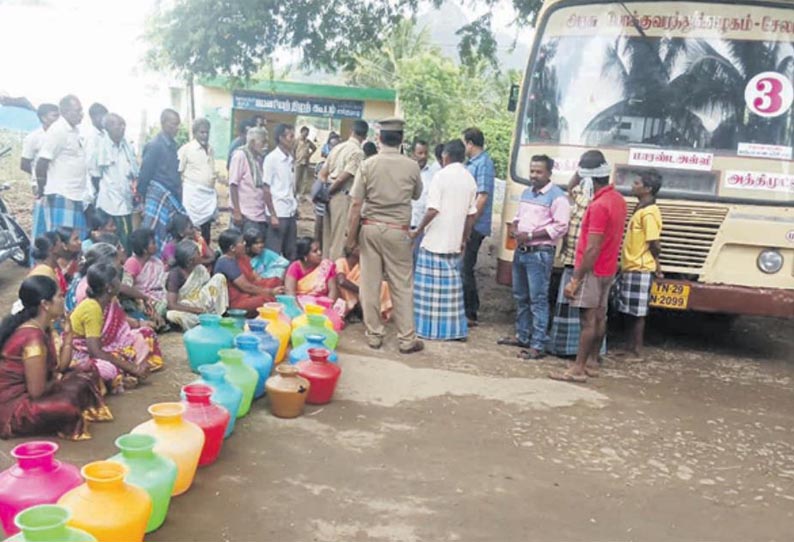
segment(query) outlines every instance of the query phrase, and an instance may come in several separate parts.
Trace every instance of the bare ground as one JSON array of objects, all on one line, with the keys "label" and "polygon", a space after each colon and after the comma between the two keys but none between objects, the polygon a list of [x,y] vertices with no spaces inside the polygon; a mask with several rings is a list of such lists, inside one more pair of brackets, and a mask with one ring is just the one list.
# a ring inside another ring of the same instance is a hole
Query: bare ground
[{"label": "bare ground", "polygon": [[[422,355],[399,356],[393,335],[379,353],[367,349],[361,324],[345,329],[339,350],[344,374],[333,404],[309,408],[303,418],[280,421],[269,414],[266,398],[258,402],[226,442],[218,463],[200,470],[191,491],[173,501],[167,523],[147,541],[402,541],[660,541],[665,540],[788,541],[794,528],[794,398],[792,394],[794,325],[789,321],[741,319],[729,330],[702,318],[652,318],[647,364],[607,367],[602,377],[582,386],[551,382],[544,375],[564,362],[553,357],[532,363],[516,360],[514,350],[494,345],[497,338],[510,330],[513,314],[509,291],[492,283],[494,260],[486,244],[482,254],[483,322],[466,344],[431,344]],[[87,443],[62,443],[61,458],[80,464],[113,455],[113,440],[147,418],[146,407],[153,402],[177,399],[180,386],[191,381],[180,334],[162,336],[167,368],[142,388],[110,400],[116,421],[93,426],[94,439]],[[24,271],[8,262],[0,266],[0,298],[8,308]],[[9,450],[20,441],[0,442],[3,469],[10,463]]]}]

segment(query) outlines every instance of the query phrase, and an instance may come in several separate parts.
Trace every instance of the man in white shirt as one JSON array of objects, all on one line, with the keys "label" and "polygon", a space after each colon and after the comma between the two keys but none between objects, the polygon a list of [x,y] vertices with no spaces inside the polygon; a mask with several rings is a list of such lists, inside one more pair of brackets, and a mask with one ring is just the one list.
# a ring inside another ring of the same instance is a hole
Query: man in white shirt
[{"label": "man in white shirt", "polygon": [[81,239],[85,238],[86,228],[84,200],[88,187],[86,146],[78,127],[83,117],[83,109],[77,96],[69,95],[58,102],[61,116],[46,132],[36,167],[36,172],[39,194],[44,196],[43,207],[47,232],[62,227],[70,227],[77,231]]},{"label": "man in white shirt", "polygon": [[410,232],[410,236],[415,239],[424,233],[416,263],[414,283],[414,312],[417,335],[424,339],[449,340],[465,340],[469,331],[464,309],[463,288],[460,272],[461,256],[465,242],[471,232],[476,216],[477,183],[463,164],[465,157],[465,146],[461,140],[453,140],[445,145],[443,155],[443,168],[434,176],[427,198],[427,211],[416,229]]},{"label": "man in white shirt", "polygon": [[39,153],[43,144],[45,133],[49,128],[59,117],[58,105],[47,103],[39,104],[37,112],[38,117],[41,123],[41,127],[27,135],[23,141],[20,165],[20,169],[31,176],[31,184],[35,200],[33,210],[33,220],[31,236],[33,240],[45,232],[46,228],[41,201],[38,195],[38,186],[36,180],[35,170]]},{"label": "man in white shirt", "polygon": [[205,241],[209,246],[211,235],[211,227],[217,213],[217,193],[215,187],[216,178],[214,152],[209,144],[210,124],[206,118],[198,118],[193,122],[192,129],[193,139],[181,147],[178,152],[179,168],[183,183],[182,202],[194,226],[199,228]]},{"label": "man in white shirt", "polygon": [[[108,113],[108,109],[100,103],[95,102],[89,107],[88,112],[90,122],[90,126],[83,132],[85,142],[86,156],[90,159],[95,153],[95,148],[105,136],[104,120]],[[88,192],[85,199],[86,204],[94,204],[99,188],[97,183],[92,179],[88,179],[91,181],[88,185]],[[89,162],[89,169],[91,167]]]},{"label": "man in white shirt", "polygon": [[[440,162],[429,163],[428,159],[429,155],[429,146],[427,141],[418,139],[414,141],[412,154],[420,169],[423,188],[422,193],[418,199],[411,202],[412,204],[411,229],[415,230],[420,223],[425,214],[427,207],[427,199],[431,183],[434,176],[441,168]],[[415,266],[422,239],[421,235],[415,239],[413,253]]]},{"label": "man in white shirt", "polygon": [[276,126],[274,134],[277,147],[266,156],[263,166],[263,176],[264,184],[269,186],[277,221],[271,220],[271,225],[267,233],[266,248],[282,255],[290,260],[295,260],[295,248],[297,236],[297,201],[295,194],[294,158],[292,152],[295,136],[294,127],[283,123]]},{"label": "man in white shirt", "polygon": [[37,186],[35,174],[35,167],[39,153],[43,143],[45,133],[54,122],[58,120],[59,116],[59,110],[57,105],[48,103],[41,103],[36,111],[42,126],[30,133],[23,140],[20,164],[20,169],[31,176],[34,195],[37,191]]},{"label": "man in white shirt", "polygon": [[122,244],[129,253],[129,236],[132,232],[133,184],[138,175],[138,163],[134,152],[125,137],[126,123],[122,117],[112,112],[103,117],[104,130],[101,138],[94,142],[89,160],[89,169],[92,181],[98,188],[96,202],[96,207],[111,216],[116,226],[116,232]]}]

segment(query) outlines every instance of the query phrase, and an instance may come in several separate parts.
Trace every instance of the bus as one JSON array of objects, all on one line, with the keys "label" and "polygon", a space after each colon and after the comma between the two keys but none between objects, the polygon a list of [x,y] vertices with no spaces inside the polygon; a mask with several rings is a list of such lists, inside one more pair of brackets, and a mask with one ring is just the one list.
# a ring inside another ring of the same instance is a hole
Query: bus
[{"label": "bus", "polygon": [[629,195],[632,181],[644,170],[655,169],[664,177],[658,200],[664,222],[660,263],[665,278],[655,281],[651,295],[652,308],[736,315],[743,314],[794,318],[794,168],[792,162],[794,127],[794,0],[672,1],[642,1],[546,0],[538,16],[533,43],[520,93],[498,250],[497,281],[509,285],[512,252],[506,226],[515,214],[521,192],[528,186],[530,156],[541,153],[553,157],[556,163],[552,180],[564,187],[576,169],[579,157],[586,149],[601,149],[612,167],[612,182],[627,199],[630,212],[635,203]]}]

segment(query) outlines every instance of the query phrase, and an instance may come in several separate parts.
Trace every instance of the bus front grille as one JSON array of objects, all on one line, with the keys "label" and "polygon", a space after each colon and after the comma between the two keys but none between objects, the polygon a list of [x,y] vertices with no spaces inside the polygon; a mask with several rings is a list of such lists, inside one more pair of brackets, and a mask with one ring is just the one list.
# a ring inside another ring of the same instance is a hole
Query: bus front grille
[{"label": "bus front grille", "polygon": [[[668,202],[659,202],[663,222],[661,260],[663,270],[668,273],[676,273],[700,275],[716,236],[728,212],[727,207]],[[628,200],[629,220],[636,205],[636,201]]]}]

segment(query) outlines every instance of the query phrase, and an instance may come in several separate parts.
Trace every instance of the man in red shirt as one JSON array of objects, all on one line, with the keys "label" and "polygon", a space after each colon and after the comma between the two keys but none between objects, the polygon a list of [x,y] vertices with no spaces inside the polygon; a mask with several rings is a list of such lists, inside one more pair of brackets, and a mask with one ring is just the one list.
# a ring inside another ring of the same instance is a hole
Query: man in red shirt
[{"label": "man in red shirt", "polygon": [[578,173],[581,178],[592,178],[594,196],[583,217],[576,253],[574,275],[564,289],[565,296],[571,300],[571,306],[580,308],[581,333],[577,356],[572,365],[565,372],[549,374],[552,379],[573,382],[585,382],[588,375],[595,376],[598,366],[598,353],[607,329],[607,308],[609,295],[617,270],[627,211],[625,200],[609,182],[611,167],[600,151],[592,150],[584,153],[580,159]]}]

